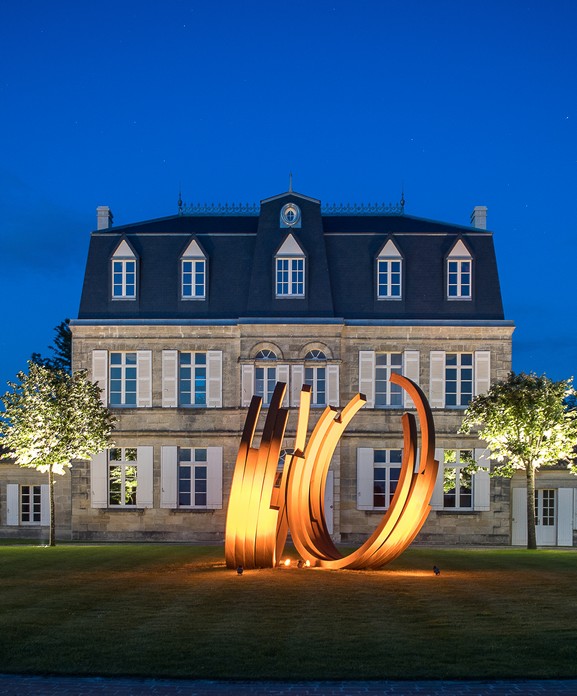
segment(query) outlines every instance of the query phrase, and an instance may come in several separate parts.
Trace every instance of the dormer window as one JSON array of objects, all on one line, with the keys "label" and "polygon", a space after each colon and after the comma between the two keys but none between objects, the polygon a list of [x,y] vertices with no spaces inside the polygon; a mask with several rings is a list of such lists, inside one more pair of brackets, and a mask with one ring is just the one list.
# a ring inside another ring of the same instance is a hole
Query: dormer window
[{"label": "dormer window", "polygon": [[112,257],[112,299],[128,299],[132,300],[136,298],[136,255],[124,239],[118,246]]},{"label": "dormer window", "polygon": [[206,256],[200,247],[197,241],[193,239],[188,246],[181,258],[181,299],[186,300],[202,300],[206,298],[207,278],[207,261]]},{"label": "dormer window", "polygon": [[293,235],[289,235],[279,249],[275,257],[275,291],[276,297],[285,298],[305,297],[305,254]]},{"label": "dormer window", "polygon": [[472,256],[461,239],[454,246],[447,258],[447,298],[458,300],[470,300],[472,297]]},{"label": "dormer window", "polygon": [[393,241],[389,240],[383,248],[377,258],[377,295],[379,299],[401,299],[402,295],[402,256]]}]

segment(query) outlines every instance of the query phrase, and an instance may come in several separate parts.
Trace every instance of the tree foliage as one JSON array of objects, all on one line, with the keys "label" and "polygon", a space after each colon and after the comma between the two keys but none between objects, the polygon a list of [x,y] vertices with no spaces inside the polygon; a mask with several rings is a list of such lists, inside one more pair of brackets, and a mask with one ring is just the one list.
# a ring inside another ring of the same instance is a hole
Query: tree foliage
[{"label": "tree foliage", "polygon": [[86,371],[79,371],[73,374],[61,369],[52,368],[29,361],[29,373],[20,372],[17,376],[17,382],[8,382],[10,389],[1,398],[5,410],[0,415],[0,459],[13,460],[18,466],[29,467],[49,473],[51,520],[51,546],[54,538],[53,473],[63,474],[74,459],[86,459],[109,446],[115,418],[101,402],[99,387],[87,380]]},{"label": "tree foliage", "polygon": [[31,357],[32,362],[56,370],[63,370],[71,374],[72,363],[72,335],[70,327],[70,319],[66,319],[54,328],[55,335],[54,342],[50,347],[55,357],[44,357],[39,353],[33,353]]}]

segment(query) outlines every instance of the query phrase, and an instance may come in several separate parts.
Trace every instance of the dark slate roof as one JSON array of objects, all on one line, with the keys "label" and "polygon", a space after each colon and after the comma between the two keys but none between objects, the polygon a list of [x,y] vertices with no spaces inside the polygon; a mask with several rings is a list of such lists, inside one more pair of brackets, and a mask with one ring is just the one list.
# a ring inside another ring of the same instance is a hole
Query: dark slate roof
[{"label": "dark slate roof", "polygon": [[[319,201],[290,191],[261,202],[260,215],[179,215],[95,231],[91,237],[79,315],[82,320],[162,319],[173,320],[261,318],[341,318],[351,320],[504,320],[492,232],[403,215],[322,215]],[[292,200],[301,208],[302,226],[293,232],[306,254],[306,298],[277,299],[274,292],[274,255],[290,231],[279,227],[281,207]],[[194,236],[208,257],[208,294],[206,301],[184,301],[180,299],[180,257]],[[404,259],[403,300],[378,300],[376,296],[376,257],[388,239],[392,239]],[[473,255],[473,299],[469,301],[446,300],[446,256],[460,238]],[[111,256],[124,238],[138,256],[138,295],[136,300],[111,300]]]}]

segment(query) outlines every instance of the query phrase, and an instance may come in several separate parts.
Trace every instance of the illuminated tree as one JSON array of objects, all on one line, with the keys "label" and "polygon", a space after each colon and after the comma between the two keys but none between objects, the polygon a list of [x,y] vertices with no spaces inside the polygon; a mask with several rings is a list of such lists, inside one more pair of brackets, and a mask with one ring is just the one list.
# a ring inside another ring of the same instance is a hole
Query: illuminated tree
[{"label": "illuminated tree", "polygon": [[493,476],[511,477],[516,469],[525,472],[527,487],[527,548],[536,549],[535,510],[535,470],[543,466],[552,466],[564,462],[573,473],[577,475],[577,468],[574,461],[577,444],[577,411],[567,408],[567,399],[575,395],[571,379],[556,382],[544,376],[511,372],[506,380],[493,385],[487,393],[474,398],[465,413],[460,432],[469,433],[477,427],[478,436],[486,442],[492,457],[498,464],[492,472]]},{"label": "illuminated tree", "polygon": [[0,415],[0,458],[12,460],[20,466],[34,468],[49,475],[50,532],[49,545],[55,545],[54,494],[54,473],[62,474],[71,466],[74,459],[86,459],[108,447],[115,419],[101,402],[99,387],[86,379],[86,371],[79,371],[71,375],[66,370],[51,368],[28,361],[28,373],[20,372],[17,376],[18,382],[8,382],[10,390],[0,397],[5,409]]}]

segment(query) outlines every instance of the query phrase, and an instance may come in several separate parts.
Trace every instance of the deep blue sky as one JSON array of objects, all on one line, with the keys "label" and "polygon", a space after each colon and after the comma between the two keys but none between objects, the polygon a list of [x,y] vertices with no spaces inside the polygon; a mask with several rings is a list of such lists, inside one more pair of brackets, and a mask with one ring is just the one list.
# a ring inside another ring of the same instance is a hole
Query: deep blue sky
[{"label": "deep blue sky", "polygon": [[488,226],[495,234],[506,316],[515,321],[514,370],[544,372],[558,380],[577,373],[577,319],[575,281],[577,232],[577,5],[574,0],[394,1],[165,0],[161,2],[23,0],[3,4],[0,13],[0,296],[0,392],[34,350],[47,354],[57,322],[77,314],[89,234],[95,227],[97,205],[110,205],[116,225],[175,214],[180,185],[185,202],[255,202],[286,190],[291,169],[295,190],[328,202],[398,201],[404,183],[407,214],[467,225],[474,205],[488,205]]}]

